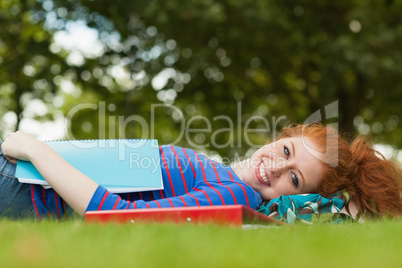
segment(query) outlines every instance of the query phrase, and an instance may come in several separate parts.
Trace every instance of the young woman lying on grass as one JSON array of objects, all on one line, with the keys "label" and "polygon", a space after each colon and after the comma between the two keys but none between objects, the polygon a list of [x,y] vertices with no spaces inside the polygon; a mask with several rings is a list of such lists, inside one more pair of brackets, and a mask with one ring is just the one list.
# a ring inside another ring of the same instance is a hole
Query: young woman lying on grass
[{"label": "young woman lying on grass", "polygon": [[[319,123],[308,125],[298,125],[284,128],[277,141],[264,146],[255,152],[250,158],[229,167],[208,159],[195,151],[174,146],[160,146],[161,164],[164,190],[115,195],[111,193],[71,166],[49,147],[31,136],[21,132],[12,133],[1,145],[2,154],[0,160],[0,214],[4,217],[19,218],[33,216],[39,219],[50,216],[65,217],[72,209],[79,214],[94,210],[223,205],[240,204],[256,209],[260,206],[263,200],[270,200],[281,196],[308,193],[317,193],[327,197],[345,189],[352,197],[350,206],[352,214],[361,213],[368,217],[377,216],[395,216],[400,214],[402,210],[399,180],[402,174],[395,164],[386,160],[363,138],[359,137],[350,144],[338,135],[336,130],[326,127]],[[14,178],[16,160],[31,161],[42,175],[53,188],[46,190],[38,185],[21,184]],[[171,166],[165,163],[176,163]]]}]

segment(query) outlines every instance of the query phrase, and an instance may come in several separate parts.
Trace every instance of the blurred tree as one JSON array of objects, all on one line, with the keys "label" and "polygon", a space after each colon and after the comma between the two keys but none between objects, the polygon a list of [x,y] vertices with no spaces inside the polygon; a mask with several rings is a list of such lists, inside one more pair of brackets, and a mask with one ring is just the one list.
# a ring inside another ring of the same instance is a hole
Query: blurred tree
[{"label": "blurred tree", "polygon": [[54,42],[54,35],[66,27],[65,22],[57,17],[65,17],[67,10],[62,9],[54,10],[53,2],[29,0],[19,1],[9,0],[11,1],[0,1],[0,22],[2,26],[0,30],[0,129],[0,133],[12,131],[18,128],[23,120],[51,121],[58,117],[63,117],[61,111],[66,110],[68,104],[64,103],[64,91],[77,95],[84,82],[89,89],[94,85],[101,94],[103,88],[83,80],[79,74],[84,70],[91,69],[94,62],[98,66],[98,60],[87,59],[85,67],[71,61],[69,52],[63,49]]},{"label": "blurred tree", "polygon": [[[238,111],[237,100],[242,102],[243,123],[252,115],[268,116],[285,114],[289,120],[302,122],[310,114],[335,100],[339,100],[339,123],[342,130],[353,133],[356,128],[363,134],[373,133],[381,141],[387,141],[401,147],[401,139],[395,139],[401,129],[399,118],[401,107],[397,104],[402,100],[401,79],[401,61],[402,51],[398,45],[402,37],[402,26],[398,14],[402,4],[397,1],[372,1],[368,3],[362,0],[317,2],[309,1],[268,1],[232,0],[220,1],[206,0],[202,1],[147,1],[131,3],[121,2],[99,4],[101,1],[83,1],[81,4],[114,24],[113,30],[118,31],[122,42],[137,36],[140,30],[146,36],[155,34],[160,41],[173,47],[171,54],[162,57],[156,66],[143,61],[142,69],[152,78],[153,73],[172,67],[182,73],[191,74],[191,81],[186,85],[178,85],[176,76],[169,80],[160,91],[174,89],[178,93],[173,104],[184,110],[187,116],[201,114],[210,119],[217,115],[224,114],[235,120]],[[133,45],[130,52],[120,51],[125,55],[135,52],[130,64],[134,66],[141,57],[141,49]],[[222,128],[226,122],[216,122],[217,128]],[[228,140],[229,132],[220,139]],[[154,44],[148,43],[148,51]],[[94,22],[91,26],[99,28]]]},{"label": "blurred tree", "polygon": [[[80,21],[99,32],[99,39],[104,45],[103,54],[98,57],[87,58],[78,66],[70,66],[67,78],[79,89],[77,95],[67,94],[63,107],[65,115],[77,104],[86,102],[97,104],[75,113],[71,125],[71,133],[76,138],[119,137],[143,137],[152,134],[163,143],[178,141],[180,145],[194,147],[210,146],[204,149],[232,157],[237,153],[244,153],[251,144],[263,144],[266,138],[274,138],[275,129],[294,121],[302,122],[315,111],[334,101],[339,100],[339,128],[352,134],[355,130],[364,134],[373,133],[379,140],[402,148],[400,116],[402,108],[399,103],[402,99],[401,67],[402,51],[399,45],[402,37],[402,25],[398,15],[402,5],[399,1],[374,0],[369,3],[363,0],[317,1],[300,0],[294,1],[213,0],[129,1],[43,1],[42,8],[46,14],[53,14],[60,30],[71,21]],[[181,137],[182,124],[189,128],[198,130]],[[67,57],[66,52],[61,50],[58,57]],[[163,108],[155,104],[175,105]],[[244,132],[247,126],[255,131]],[[103,110],[107,116],[100,120]],[[48,28],[45,34],[54,34]],[[155,111],[155,121],[150,120]],[[145,129],[154,133],[144,133]],[[4,68],[4,59],[0,66]],[[12,13],[9,7],[7,14]]]},{"label": "blurred tree", "polygon": [[[61,70],[63,66],[61,65],[62,59],[56,55],[49,53],[49,49],[52,39],[51,33],[45,30],[45,14],[41,9],[40,5],[35,1],[0,1],[0,22],[2,26],[0,30],[0,86],[1,102],[0,107],[2,116],[8,111],[14,111],[16,124],[17,126],[24,115],[23,112],[27,104],[31,100],[36,99],[45,102],[44,105],[51,103],[53,94],[55,93],[55,84],[53,79]],[[4,124],[0,124],[0,129],[4,130]]]}]

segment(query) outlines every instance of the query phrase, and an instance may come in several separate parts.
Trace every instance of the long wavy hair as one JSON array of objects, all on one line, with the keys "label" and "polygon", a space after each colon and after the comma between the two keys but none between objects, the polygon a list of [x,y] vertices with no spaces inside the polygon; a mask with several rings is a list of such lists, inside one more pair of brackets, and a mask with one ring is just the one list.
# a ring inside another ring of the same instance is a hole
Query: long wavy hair
[{"label": "long wavy hair", "polygon": [[375,150],[366,137],[359,136],[350,143],[333,128],[324,126],[320,123],[315,123],[308,125],[293,125],[284,128],[277,139],[302,136],[310,138],[320,150],[320,154],[323,158],[324,173],[322,179],[315,191],[325,197],[329,197],[334,194],[342,190],[348,191],[356,202],[359,212],[365,216],[370,218],[378,216],[397,216],[402,214],[401,185],[402,173],[396,164],[386,159],[382,154]]}]

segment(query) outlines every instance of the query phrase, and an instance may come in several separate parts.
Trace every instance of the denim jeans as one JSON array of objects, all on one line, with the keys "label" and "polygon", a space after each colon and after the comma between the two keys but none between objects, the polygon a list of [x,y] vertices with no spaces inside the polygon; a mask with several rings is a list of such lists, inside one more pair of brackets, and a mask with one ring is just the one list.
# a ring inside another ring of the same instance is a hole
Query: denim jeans
[{"label": "denim jeans", "polygon": [[3,155],[1,149],[1,145],[2,141],[0,139],[0,218],[7,218],[16,219],[23,218],[34,217],[31,196],[30,184],[19,183],[18,179],[14,177],[15,175],[16,165],[8,161]]}]

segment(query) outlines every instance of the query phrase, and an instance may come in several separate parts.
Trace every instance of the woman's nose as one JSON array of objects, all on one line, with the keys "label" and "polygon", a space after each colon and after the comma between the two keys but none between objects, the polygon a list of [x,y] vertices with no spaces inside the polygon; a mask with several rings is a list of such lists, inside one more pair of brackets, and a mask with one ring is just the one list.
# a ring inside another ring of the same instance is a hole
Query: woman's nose
[{"label": "woman's nose", "polygon": [[273,177],[276,178],[280,177],[283,172],[283,169],[279,168],[276,168],[272,170]]},{"label": "woman's nose", "polygon": [[275,159],[277,160],[273,162],[272,168],[271,170],[274,177],[278,177],[287,169],[286,164],[286,159],[282,158],[278,159]]}]

